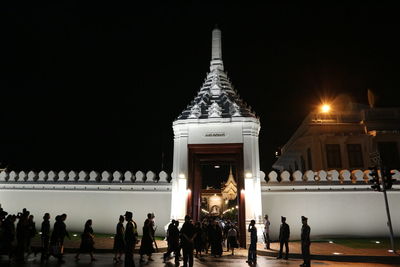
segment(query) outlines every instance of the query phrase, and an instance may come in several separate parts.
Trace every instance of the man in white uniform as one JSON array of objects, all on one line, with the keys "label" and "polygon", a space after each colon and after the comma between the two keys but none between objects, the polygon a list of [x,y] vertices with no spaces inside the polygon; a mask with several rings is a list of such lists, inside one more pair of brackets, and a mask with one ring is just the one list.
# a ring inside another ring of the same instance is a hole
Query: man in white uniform
[{"label": "man in white uniform", "polygon": [[270,249],[270,240],[269,233],[270,225],[270,221],[268,219],[268,215],[266,214],[264,218],[264,227],[263,234],[265,245],[265,249]]}]

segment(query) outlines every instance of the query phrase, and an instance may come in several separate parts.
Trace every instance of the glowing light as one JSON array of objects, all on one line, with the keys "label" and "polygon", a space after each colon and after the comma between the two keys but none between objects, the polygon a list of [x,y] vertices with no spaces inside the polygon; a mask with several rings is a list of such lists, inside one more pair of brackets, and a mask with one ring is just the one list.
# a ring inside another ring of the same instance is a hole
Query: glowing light
[{"label": "glowing light", "polygon": [[219,165],[215,165],[215,166],[213,167],[217,169],[221,167]]},{"label": "glowing light", "polygon": [[77,234],[73,234],[74,237],[77,237]]},{"label": "glowing light", "polygon": [[252,176],[252,173],[249,173],[249,172],[245,174],[245,177],[248,178],[252,178],[253,174]]},{"label": "glowing light", "polygon": [[331,244],[335,243],[333,241],[329,241],[330,245]]},{"label": "glowing light", "polygon": [[378,241],[375,241],[376,244],[380,244],[382,242]]},{"label": "glowing light", "polygon": [[331,108],[329,104],[323,104],[321,107],[321,111],[322,113],[326,113],[330,112]]},{"label": "glowing light", "polygon": [[239,208],[237,204],[236,209],[238,209]]},{"label": "glowing light", "polygon": [[390,249],[389,248],[388,252],[393,253],[394,251]]},{"label": "glowing light", "polygon": [[186,192],[188,194],[192,193],[191,192],[191,189],[187,189]]},{"label": "glowing light", "polygon": [[241,191],[241,194],[245,194],[245,190],[243,188]]},{"label": "glowing light", "polygon": [[185,174],[181,173],[180,175],[179,173],[179,178],[184,179],[185,178]]},{"label": "glowing light", "polygon": [[205,210],[206,209],[201,209],[201,211],[207,214],[209,214],[209,211]]},{"label": "glowing light", "polygon": [[109,238],[114,239],[114,237],[112,236]]},{"label": "glowing light", "polygon": [[332,253],[335,255],[340,255],[344,253],[334,252]]}]

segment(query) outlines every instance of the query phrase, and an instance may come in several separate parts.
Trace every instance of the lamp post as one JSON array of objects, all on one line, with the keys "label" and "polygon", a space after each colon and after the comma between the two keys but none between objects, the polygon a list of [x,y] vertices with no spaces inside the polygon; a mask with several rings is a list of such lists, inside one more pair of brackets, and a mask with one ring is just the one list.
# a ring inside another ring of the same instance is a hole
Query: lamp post
[{"label": "lamp post", "polygon": [[394,236],[389,207],[386,189],[390,189],[392,187],[386,188],[386,182],[388,179],[392,179],[388,172],[390,173],[390,170],[388,170],[383,166],[379,151],[370,154],[370,158],[371,162],[375,165],[372,172],[370,172],[373,179],[371,183],[376,183],[370,187],[377,191],[381,191],[380,185],[382,185],[382,191],[384,195],[384,199],[387,217],[387,225],[389,229],[391,246],[391,252],[395,254],[395,249]]},{"label": "lamp post", "polygon": [[314,115],[315,113],[314,121],[321,124],[326,123],[329,119],[332,113],[332,108],[330,104],[328,103],[323,103],[315,110]]},{"label": "lamp post", "polygon": [[322,113],[329,113],[331,109],[331,106],[328,104],[322,104],[321,108],[320,108]]}]

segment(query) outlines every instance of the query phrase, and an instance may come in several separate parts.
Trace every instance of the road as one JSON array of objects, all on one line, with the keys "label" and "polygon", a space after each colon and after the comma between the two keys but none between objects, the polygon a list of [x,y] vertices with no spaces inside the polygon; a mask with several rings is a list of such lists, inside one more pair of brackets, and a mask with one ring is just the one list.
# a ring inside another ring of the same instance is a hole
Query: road
[{"label": "road", "polygon": [[[108,266],[123,267],[124,263],[117,264],[113,264],[112,259],[114,255],[107,253],[109,254],[97,254],[96,257],[97,261],[91,263],[88,255],[81,255],[80,261],[75,261],[74,254],[66,254],[65,259],[66,263],[61,265],[63,267],[81,267],[85,266],[96,267],[103,267]],[[243,267],[248,266],[246,263],[246,257],[242,256],[225,256],[218,258],[207,256],[201,259],[195,259],[195,263],[194,266],[204,267],[208,266],[229,267]],[[265,266],[278,267],[283,266],[287,267],[294,266],[299,266],[303,261],[295,259],[283,260],[278,260],[270,257],[258,256],[258,262],[257,266]],[[56,259],[52,258],[47,264],[40,264],[40,255],[35,258],[31,257],[22,265],[18,265],[15,263],[10,263],[3,257],[0,261],[0,266],[3,267],[22,266],[33,267],[44,266],[49,267],[56,266],[60,266]],[[334,262],[328,261],[313,261],[311,266],[324,266],[322,267],[335,266],[341,267],[350,266],[360,266],[370,267],[374,266],[379,267],[399,266],[398,265],[367,263]],[[162,254],[160,253],[153,254],[154,262],[145,262],[140,265],[138,261],[139,259],[138,255],[135,255],[136,266],[143,266],[150,267],[155,266],[174,267],[173,260],[167,263],[162,263]]]}]

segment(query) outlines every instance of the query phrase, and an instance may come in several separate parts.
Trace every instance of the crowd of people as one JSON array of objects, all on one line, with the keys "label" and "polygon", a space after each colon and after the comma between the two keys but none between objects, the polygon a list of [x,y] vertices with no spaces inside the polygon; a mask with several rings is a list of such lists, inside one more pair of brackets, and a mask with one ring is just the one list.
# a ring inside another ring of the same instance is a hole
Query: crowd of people
[{"label": "crowd of people", "polygon": [[66,214],[59,215],[55,217],[55,221],[52,233],[50,235],[50,217],[49,213],[45,213],[43,217],[43,221],[41,225],[41,251],[32,250],[31,241],[37,234],[36,226],[34,220],[34,216],[25,208],[20,212],[16,214],[9,214],[0,207],[0,248],[2,253],[8,255],[10,259],[12,259],[18,262],[23,262],[27,256],[41,252],[41,260],[43,261],[47,260],[50,256],[54,256],[61,262],[63,262],[62,256],[63,254],[63,245],[65,237],[69,237],[65,223],[67,216]]},{"label": "crowd of people", "polygon": [[[308,223],[308,218],[304,216],[301,216],[302,227],[301,230],[301,249],[303,258],[303,262],[299,267],[311,267],[310,244],[311,246],[310,235],[311,229]],[[284,259],[288,260],[289,254],[290,227],[286,222],[286,217],[281,216],[281,223],[279,233],[279,251],[277,259],[283,259],[283,249],[285,246],[285,255]],[[271,242],[269,234],[270,232],[270,222],[267,214],[264,218],[264,225],[263,234],[265,246],[265,249],[270,249],[270,244]],[[256,258],[251,257],[249,248],[249,254],[248,263],[250,264],[255,262]],[[251,242],[253,242],[253,237],[251,237]],[[249,233],[251,231],[249,225]]]},{"label": "crowd of people", "polygon": [[173,252],[175,257],[175,265],[179,265],[179,261],[182,249],[184,266],[193,266],[193,257],[200,257],[210,252],[210,255],[216,257],[221,257],[223,252],[223,244],[226,244],[227,251],[231,251],[231,254],[234,255],[234,249],[239,247],[239,233],[238,224],[227,220],[227,221],[217,218],[207,217],[200,221],[195,222],[187,215],[180,231],[179,228],[179,221],[172,220],[168,227],[167,234],[168,249],[166,253],[164,253],[164,262],[168,260]]},{"label": "crowd of people", "polygon": [[[239,229],[237,223],[213,217],[206,217],[201,221],[194,222],[188,214],[181,228],[179,228],[179,220],[172,220],[168,227],[166,240],[168,245],[167,252],[163,254],[164,263],[170,260],[173,253],[176,267],[183,258],[183,267],[193,267],[193,257],[202,257],[205,253],[215,257],[222,257],[224,248],[234,256],[234,250],[239,247]],[[37,234],[34,218],[26,208],[14,216],[0,208],[0,252],[9,256],[10,260],[22,263],[29,255],[41,253],[41,261],[45,263],[51,256],[57,258],[59,262],[63,263],[64,238],[70,238],[65,222],[67,218],[66,214],[56,215],[52,233],[50,225],[50,213],[44,213],[40,230],[41,250],[32,249],[31,241]],[[117,223],[113,249],[115,253],[113,260],[116,264],[122,261],[122,257],[125,253],[124,265],[130,267],[134,266],[133,252],[139,241],[138,237],[137,224],[133,220],[133,213],[127,210],[125,215],[120,215]],[[146,255],[148,261],[153,261],[152,254],[158,250],[155,235],[156,230],[153,213],[148,213],[143,225],[143,233],[139,250],[140,262],[145,262],[144,256]],[[84,253],[90,256],[91,261],[95,261],[94,253],[94,233],[91,218],[85,223],[78,252],[75,257],[76,261],[80,261],[80,255]],[[307,223],[308,219],[302,215],[301,245],[304,263],[299,266],[306,267],[310,266],[310,228]],[[254,266],[257,261],[257,233],[256,222],[252,220],[248,228],[250,239],[247,263]],[[287,250],[284,259],[288,259],[289,249],[290,228],[286,222],[286,218],[282,216],[279,234],[279,240],[280,246],[278,259],[283,258],[283,246]],[[263,233],[265,248],[269,250],[271,241],[269,236],[270,226],[269,216],[265,214]]]}]

